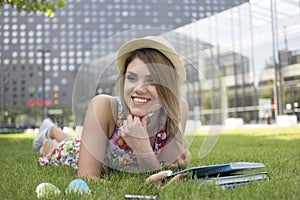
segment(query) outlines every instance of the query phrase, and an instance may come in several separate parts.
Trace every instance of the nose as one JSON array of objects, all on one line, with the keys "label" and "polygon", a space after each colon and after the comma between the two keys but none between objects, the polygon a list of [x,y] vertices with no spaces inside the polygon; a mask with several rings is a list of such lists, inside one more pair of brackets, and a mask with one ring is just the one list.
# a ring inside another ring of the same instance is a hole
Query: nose
[{"label": "nose", "polygon": [[141,81],[139,81],[137,85],[135,87],[135,92],[138,93],[145,93],[147,90],[147,84],[145,82]]}]

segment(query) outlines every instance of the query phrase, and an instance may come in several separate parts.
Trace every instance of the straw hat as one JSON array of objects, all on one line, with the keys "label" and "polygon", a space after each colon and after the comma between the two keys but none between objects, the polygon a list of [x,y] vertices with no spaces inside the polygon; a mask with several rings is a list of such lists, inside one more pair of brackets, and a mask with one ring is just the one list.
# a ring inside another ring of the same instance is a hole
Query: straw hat
[{"label": "straw hat", "polygon": [[129,53],[135,50],[143,48],[151,48],[155,49],[159,51],[163,54],[171,61],[179,75],[180,75],[180,79],[184,79],[181,81],[184,82],[186,78],[186,74],[184,66],[182,61],[172,45],[167,41],[161,37],[157,36],[148,36],[142,38],[136,39],[129,41],[121,46],[118,52],[118,58],[117,62],[119,70],[121,73],[124,69],[125,65],[125,61],[128,56]]}]

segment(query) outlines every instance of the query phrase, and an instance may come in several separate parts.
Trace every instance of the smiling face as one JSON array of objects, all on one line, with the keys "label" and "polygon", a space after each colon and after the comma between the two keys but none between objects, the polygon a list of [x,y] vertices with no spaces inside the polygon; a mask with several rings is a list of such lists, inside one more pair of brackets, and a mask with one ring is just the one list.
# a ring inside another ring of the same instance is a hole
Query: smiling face
[{"label": "smiling face", "polygon": [[127,106],[129,110],[131,115],[142,117],[146,115],[150,112],[153,112],[161,108],[161,104],[159,96],[156,88],[154,84],[153,78],[148,69],[144,61],[136,57],[128,64],[124,79],[124,99]]},{"label": "smiling face", "polygon": [[[159,114],[154,116],[164,115],[167,117],[166,122],[168,125],[166,128],[166,133],[175,134],[179,131],[181,131],[180,125],[181,121],[181,110],[179,82],[179,76],[172,62],[161,52],[155,49],[149,48],[142,48],[129,52],[126,56],[124,66],[120,66],[120,73],[116,90],[117,94],[120,95],[126,114],[130,114],[142,117],[150,113]],[[155,110],[159,111],[154,113]]]}]

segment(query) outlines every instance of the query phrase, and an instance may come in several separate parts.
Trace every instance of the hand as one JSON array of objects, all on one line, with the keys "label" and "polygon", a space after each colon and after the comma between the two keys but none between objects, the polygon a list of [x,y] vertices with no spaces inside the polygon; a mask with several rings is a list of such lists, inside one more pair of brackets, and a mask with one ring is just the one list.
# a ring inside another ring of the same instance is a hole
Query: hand
[{"label": "hand", "polygon": [[162,189],[167,186],[176,181],[184,179],[184,174],[179,174],[174,177],[169,181],[168,182],[167,184],[163,185],[163,180],[168,176],[172,174],[172,171],[170,170],[165,170],[167,171],[162,171],[157,173],[150,176],[145,180],[145,184],[148,184],[152,182],[156,182],[158,183],[158,187],[161,189]]},{"label": "hand", "polygon": [[152,150],[150,142],[148,133],[146,127],[147,125],[148,115],[147,115],[142,118],[136,116],[130,115],[128,115],[126,120],[123,121],[123,125],[120,129],[121,136],[129,147],[133,150],[134,153],[147,153],[152,152]]}]

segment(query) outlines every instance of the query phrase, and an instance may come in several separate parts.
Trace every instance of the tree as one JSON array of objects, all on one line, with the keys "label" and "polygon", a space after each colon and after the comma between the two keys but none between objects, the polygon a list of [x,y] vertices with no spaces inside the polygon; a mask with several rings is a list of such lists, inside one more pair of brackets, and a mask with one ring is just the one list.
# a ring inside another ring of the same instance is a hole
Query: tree
[{"label": "tree", "polygon": [[26,11],[24,12],[36,14],[38,12],[43,14],[48,17],[53,17],[58,8],[62,8],[65,6],[66,2],[66,0],[55,0],[57,1],[49,0],[0,0],[0,11],[2,11],[2,9],[5,3],[9,4],[19,12]]}]

